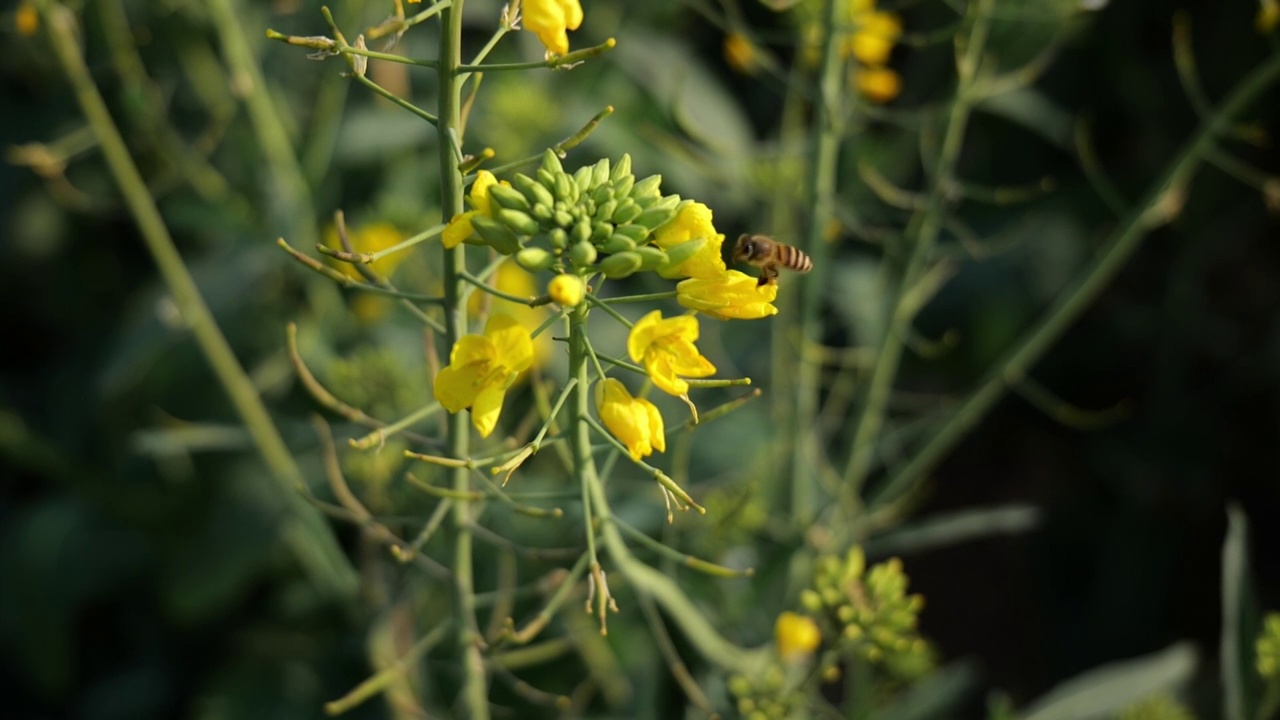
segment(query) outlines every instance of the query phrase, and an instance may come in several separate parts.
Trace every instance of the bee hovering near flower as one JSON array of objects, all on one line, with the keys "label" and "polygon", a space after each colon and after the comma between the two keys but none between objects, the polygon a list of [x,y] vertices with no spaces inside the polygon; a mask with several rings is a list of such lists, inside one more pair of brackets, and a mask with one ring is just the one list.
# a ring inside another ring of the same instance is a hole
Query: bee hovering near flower
[{"label": "bee hovering near flower", "polygon": [[813,266],[812,260],[807,254],[795,247],[779,242],[768,236],[759,234],[751,235],[743,234],[738,239],[733,256],[734,262],[745,262],[761,269],[758,286],[776,282],[779,267],[784,267],[799,272],[809,272]]}]

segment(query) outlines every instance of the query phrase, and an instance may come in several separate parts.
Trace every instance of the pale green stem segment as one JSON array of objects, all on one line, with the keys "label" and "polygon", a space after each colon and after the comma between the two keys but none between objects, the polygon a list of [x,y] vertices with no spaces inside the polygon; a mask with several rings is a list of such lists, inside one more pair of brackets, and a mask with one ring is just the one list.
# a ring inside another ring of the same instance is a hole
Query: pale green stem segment
[{"label": "pale green stem segment", "polygon": [[281,528],[282,537],[315,582],[329,592],[342,597],[353,597],[357,587],[357,576],[329,528],[302,497],[309,492],[302,475],[254,387],[213,318],[168,231],[143,178],[139,174],[80,53],[74,17],[69,9],[51,0],[38,0],[37,7],[48,30],[52,48],[70,81],[72,88],[152,257],[181,314],[240,417],[277,483],[289,513]]},{"label": "pale green stem segment", "polygon": [[[456,643],[460,657],[462,681],[458,702],[464,716],[474,720],[483,720],[489,717],[487,672],[479,643],[482,637],[476,616],[473,571],[473,505],[468,502],[453,502],[454,542],[454,619],[457,629]],[[437,126],[441,191],[441,215],[449,218],[463,211],[462,177],[458,169],[451,138],[460,135],[460,89],[457,79],[457,69],[461,62],[463,1],[454,0],[452,6],[440,12]],[[445,335],[446,345],[451,348],[466,331],[466,307],[462,299],[465,287],[465,256],[463,246],[442,250],[443,268]],[[448,457],[465,458],[469,452],[469,412],[457,412],[448,417]],[[470,492],[471,477],[469,468],[457,467],[450,471],[454,490],[459,493]]]}]

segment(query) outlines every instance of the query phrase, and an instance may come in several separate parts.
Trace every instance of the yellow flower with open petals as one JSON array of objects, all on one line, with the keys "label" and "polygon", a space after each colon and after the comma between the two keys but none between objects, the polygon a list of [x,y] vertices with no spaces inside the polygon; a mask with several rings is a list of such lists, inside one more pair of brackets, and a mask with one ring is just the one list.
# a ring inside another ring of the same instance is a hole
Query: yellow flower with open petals
[{"label": "yellow flower with open petals", "polygon": [[458,339],[451,351],[450,364],[436,375],[434,386],[436,398],[451,414],[465,408],[472,408],[472,423],[483,438],[490,435],[498,420],[506,391],[521,372],[529,368],[533,360],[533,346],[529,330],[508,315],[494,315],[489,320],[482,335],[466,335]]},{"label": "yellow flower with open petals", "polygon": [[633,461],[637,461],[655,451],[665,452],[665,433],[663,419],[655,405],[646,399],[633,397],[622,382],[612,378],[607,378],[596,387],[596,401],[597,411],[605,427],[626,446]]},{"label": "yellow flower with open petals", "polygon": [[735,270],[731,270],[713,278],[690,278],[677,284],[677,300],[681,306],[724,320],[731,319],[758,319],[777,314],[777,308],[772,304],[777,295],[777,285],[773,283],[758,285],[758,279]]},{"label": "yellow flower with open petals", "polygon": [[710,376],[716,372],[714,365],[699,353],[694,344],[700,335],[696,318],[688,315],[664,319],[660,310],[655,310],[644,317],[631,329],[628,339],[628,353],[633,361],[642,362],[651,379],[663,391],[675,396],[686,396],[689,386],[684,377],[698,378]]},{"label": "yellow flower with open petals", "polygon": [[671,220],[656,230],[653,235],[653,243],[663,250],[694,239],[703,238],[708,240],[697,253],[676,267],[659,273],[663,278],[690,277],[713,277],[725,272],[726,266],[720,254],[725,235],[717,233],[712,221],[712,211],[704,204],[695,202],[686,206]]},{"label": "yellow flower with open petals", "polygon": [[566,55],[569,51],[568,30],[577,30],[583,19],[583,13],[579,0],[525,0],[523,4],[524,27],[537,35],[548,51],[557,55]]},{"label": "yellow flower with open petals", "polygon": [[[493,211],[488,191],[491,186],[498,183],[496,177],[488,171],[480,170],[473,182],[468,195],[468,200],[473,210],[461,213],[453,217],[448,224],[442,234],[442,243],[445,248],[454,248],[473,235],[474,230],[470,219],[478,214],[493,216]],[[504,180],[502,184],[508,184]]]}]

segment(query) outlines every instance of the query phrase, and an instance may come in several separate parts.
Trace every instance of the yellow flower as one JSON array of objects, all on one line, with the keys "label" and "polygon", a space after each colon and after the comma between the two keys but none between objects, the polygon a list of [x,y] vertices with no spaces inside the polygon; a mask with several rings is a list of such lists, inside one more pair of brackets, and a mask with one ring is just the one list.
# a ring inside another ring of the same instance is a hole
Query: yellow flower
[{"label": "yellow flower", "polygon": [[690,277],[713,277],[725,273],[726,267],[720,253],[725,236],[717,233],[712,221],[712,211],[704,204],[695,202],[685,206],[673,219],[654,231],[653,241],[659,248],[666,249],[694,239],[704,238],[708,241],[695,255],[671,270],[660,272],[663,278]]},{"label": "yellow flower", "polygon": [[1280,3],[1276,0],[1260,0],[1260,5],[1258,13],[1255,20],[1255,27],[1257,32],[1265,34],[1271,32],[1280,22]]},{"label": "yellow flower", "polygon": [[723,44],[723,54],[726,61],[731,67],[740,73],[753,76],[760,68],[761,63],[757,49],[747,37],[739,33],[731,32],[725,36]]},{"label": "yellow flower", "polygon": [[854,30],[846,41],[845,52],[866,65],[879,66],[886,63],[893,47],[902,32],[900,20],[892,13],[859,11],[852,12],[850,20]]},{"label": "yellow flower", "polygon": [[791,612],[784,612],[779,615],[775,624],[775,641],[779,654],[784,660],[791,661],[804,659],[813,653],[821,643],[821,632],[814,620],[808,617]]},{"label": "yellow flower", "polygon": [[686,396],[689,385],[681,376],[699,378],[714,374],[716,369],[706,358],[700,355],[694,344],[700,335],[696,318],[689,315],[663,319],[660,310],[655,310],[644,317],[631,329],[628,339],[628,352],[633,361],[642,362],[651,379],[663,391],[675,396]]},{"label": "yellow flower", "polygon": [[[348,236],[353,251],[357,253],[370,253],[388,249],[404,240],[404,234],[390,222],[375,222],[356,229],[348,228]],[[368,323],[376,321],[384,315],[389,306],[388,298],[360,292],[351,299],[352,312],[362,321]],[[409,257],[410,253],[393,253],[370,264],[371,269],[383,276],[390,276],[399,264]],[[352,263],[333,260],[333,264],[345,275],[355,280],[364,280]],[[338,250],[343,250],[336,228],[330,225],[325,231],[324,240],[326,245]]]},{"label": "yellow flower", "polygon": [[758,319],[776,314],[778,310],[772,303],[777,297],[777,285],[772,283],[760,286],[755,278],[733,269],[713,278],[689,278],[677,284],[677,300],[683,307],[708,314],[719,319]]},{"label": "yellow flower", "polygon": [[552,300],[563,307],[574,307],[581,303],[585,295],[585,284],[580,276],[568,274],[559,274],[548,283],[547,292]]},{"label": "yellow flower", "polygon": [[551,54],[564,55],[569,52],[569,44],[566,30],[577,30],[583,19],[583,13],[579,0],[525,0],[523,14],[525,29],[535,33]]},{"label": "yellow flower", "polygon": [[596,387],[596,401],[597,411],[605,427],[626,446],[633,461],[637,461],[655,451],[665,452],[665,440],[663,419],[655,405],[646,399],[633,397],[622,382],[612,378],[607,378]]},{"label": "yellow flower", "polygon": [[[488,191],[491,186],[498,183],[496,177],[488,171],[480,170],[473,182],[468,195],[468,200],[473,210],[461,213],[453,217],[448,224],[442,234],[442,243],[445,248],[454,248],[471,236],[474,232],[471,222],[471,218],[478,214],[493,217],[493,213]],[[508,184],[504,180],[502,184]]]},{"label": "yellow flower", "polygon": [[15,13],[15,27],[18,33],[23,36],[28,37],[34,36],[39,31],[39,15],[34,5],[29,0],[25,0],[19,6]]},{"label": "yellow flower", "polygon": [[878,67],[876,68],[858,68],[854,73],[853,79],[857,90],[869,99],[875,102],[884,103],[891,101],[901,92],[901,80],[897,73],[887,68]]},{"label": "yellow flower", "polygon": [[472,408],[472,423],[483,438],[487,437],[496,426],[506,391],[521,372],[529,368],[533,360],[533,347],[529,331],[508,315],[494,315],[489,320],[482,335],[466,335],[458,339],[451,351],[450,364],[438,373],[434,383],[436,399],[452,414],[464,408]]},{"label": "yellow flower", "polygon": [[[488,307],[491,313],[508,315],[516,319],[527,329],[531,330],[538,327],[546,318],[546,309],[495,297],[477,289],[470,294],[467,306],[469,316],[478,316]],[[490,284],[499,291],[520,297],[532,298],[537,295],[537,287],[533,275],[520,267],[512,260],[508,259],[499,266]],[[544,332],[534,339],[534,363],[540,365],[544,364],[556,350],[551,333]]]}]

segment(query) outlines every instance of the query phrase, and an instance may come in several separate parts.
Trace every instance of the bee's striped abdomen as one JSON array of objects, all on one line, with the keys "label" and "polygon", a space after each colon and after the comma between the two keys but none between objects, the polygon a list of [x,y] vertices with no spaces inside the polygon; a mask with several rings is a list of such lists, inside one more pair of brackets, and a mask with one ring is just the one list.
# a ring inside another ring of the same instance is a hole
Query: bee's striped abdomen
[{"label": "bee's striped abdomen", "polygon": [[807,272],[811,270],[813,266],[811,258],[804,252],[792,246],[779,244],[779,260],[782,265],[792,270],[799,272]]}]

